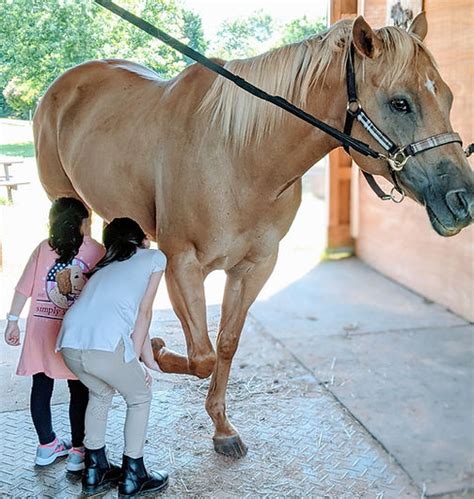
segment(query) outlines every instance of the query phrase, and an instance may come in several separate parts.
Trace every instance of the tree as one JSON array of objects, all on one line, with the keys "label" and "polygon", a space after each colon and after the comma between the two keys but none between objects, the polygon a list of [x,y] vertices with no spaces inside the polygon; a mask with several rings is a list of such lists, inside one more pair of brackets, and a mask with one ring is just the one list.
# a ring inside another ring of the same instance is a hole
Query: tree
[{"label": "tree", "polygon": [[[174,76],[185,67],[184,56],[164,43],[152,37],[143,31],[120,19],[108,12],[103,12],[110,17],[114,17],[110,35],[114,42],[109,48],[107,57],[130,59],[141,63],[155,71],[164,78],[169,78]],[[182,13],[174,0],[147,0],[143,2],[139,0],[128,0],[128,2],[120,2],[123,6],[174,37],[180,39],[184,38],[182,31],[183,22]],[[111,24],[104,23],[106,28]]]},{"label": "tree", "polygon": [[280,44],[284,45],[300,41],[323,31],[327,28],[325,21],[321,18],[312,20],[308,19],[305,15],[288,23],[283,28]]},{"label": "tree", "polygon": [[217,34],[217,39],[212,48],[213,55],[227,59],[244,58],[253,56],[257,54],[259,46],[270,39],[273,33],[274,23],[271,16],[260,11],[246,18],[239,19],[234,21],[224,21],[220,29]]},{"label": "tree", "polygon": [[[184,10],[182,15],[183,19],[183,27],[182,31],[188,45],[195,50],[201,53],[205,53],[207,49],[208,44],[204,37],[204,34],[202,24],[202,20],[200,16],[192,11]],[[187,57],[185,57],[186,64],[192,63],[193,61]]]},{"label": "tree", "polygon": [[[27,116],[29,111],[33,110],[37,101],[54,79],[69,68],[91,59],[106,58],[126,58],[145,64],[166,78],[172,77],[185,67],[184,56],[109,12],[91,1],[63,0],[0,0],[0,89],[8,105],[20,116]],[[199,16],[185,11],[178,6],[175,0],[122,0],[120,4],[184,42],[190,41],[201,48],[204,40]]]},{"label": "tree", "polygon": [[8,104],[17,112],[24,114],[32,107],[43,90],[57,76],[67,68],[91,58],[95,57],[97,51],[98,31],[98,24],[94,15],[95,8],[87,2],[64,2],[53,0],[46,2],[39,0],[16,0],[12,2],[0,0],[0,88],[5,89],[4,94]]}]

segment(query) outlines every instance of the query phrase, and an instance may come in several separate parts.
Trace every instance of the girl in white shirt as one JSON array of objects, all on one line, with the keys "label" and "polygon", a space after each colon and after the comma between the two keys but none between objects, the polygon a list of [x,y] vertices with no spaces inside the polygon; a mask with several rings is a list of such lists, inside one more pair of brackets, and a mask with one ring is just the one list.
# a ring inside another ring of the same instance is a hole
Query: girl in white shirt
[{"label": "girl in white shirt", "polygon": [[[89,400],[85,420],[85,470],[82,481],[84,495],[94,495],[119,481],[119,497],[130,497],[164,489],[168,483],[168,474],[162,471],[152,475],[147,472],[143,463],[143,453],[152,394],[151,389],[151,376],[139,361],[152,369],[160,369],[154,359],[149,336],[153,301],[166,264],[166,257],[161,251],[149,249],[149,242],[145,234],[136,222],[127,218],[117,218],[104,228],[103,237],[106,253],[91,272],[91,277],[74,306],[65,314],[56,349],[61,351],[66,365],[89,389]],[[105,452],[105,435],[108,411],[116,389],[128,403],[125,425],[125,444],[122,469],[109,464]]]}]

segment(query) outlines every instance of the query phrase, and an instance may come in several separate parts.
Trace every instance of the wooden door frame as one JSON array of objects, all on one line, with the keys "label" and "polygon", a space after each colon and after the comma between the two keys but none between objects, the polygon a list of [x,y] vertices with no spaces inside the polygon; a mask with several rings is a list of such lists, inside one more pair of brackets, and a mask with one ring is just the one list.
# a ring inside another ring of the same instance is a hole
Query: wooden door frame
[{"label": "wooden door frame", "polygon": [[[351,233],[351,191],[352,169],[352,160],[340,146],[329,154],[329,167],[327,187],[328,211],[327,248],[328,252],[353,251],[354,243]],[[329,17],[331,25],[341,19],[354,18],[358,15],[358,0],[330,0],[330,11]]]}]

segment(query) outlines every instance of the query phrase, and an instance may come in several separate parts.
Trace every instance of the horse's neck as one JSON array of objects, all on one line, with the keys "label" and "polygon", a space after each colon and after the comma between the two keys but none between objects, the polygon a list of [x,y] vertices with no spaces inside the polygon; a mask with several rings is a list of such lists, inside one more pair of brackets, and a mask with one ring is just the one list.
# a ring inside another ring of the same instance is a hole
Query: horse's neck
[{"label": "horse's neck", "polygon": [[[261,173],[262,183],[270,192],[278,194],[287,186],[300,177],[316,163],[332,150],[339,146],[339,142],[323,132],[295,117],[288,114],[277,129],[259,145],[252,162],[254,168],[257,167]],[[314,92],[312,97],[308,99],[308,105],[305,110],[319,119],[342,131],[345,117],[346,100],[344,82],[338,78],[333,80],[333,84],[329,83],[323,88]]]}]

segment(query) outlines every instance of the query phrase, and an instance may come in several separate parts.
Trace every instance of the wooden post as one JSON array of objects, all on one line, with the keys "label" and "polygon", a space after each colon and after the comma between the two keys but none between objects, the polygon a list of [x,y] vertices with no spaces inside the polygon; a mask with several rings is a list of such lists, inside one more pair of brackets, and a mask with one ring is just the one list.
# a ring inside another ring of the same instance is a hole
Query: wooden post
[{"label": "wooden post", "polygon": [[[353,244],[350,227],[351,201],[351,175],[352,161],[349,155],[346,154],[342,148],[338,148],[329,154],[329,177],[328,188],[329,211],[327,246],[329,252],[345,249],[353,249]],[[330,21],[331,25],[341,19],[350,18],[355,18],[357,15],[357,0],[330,0]]]}]

